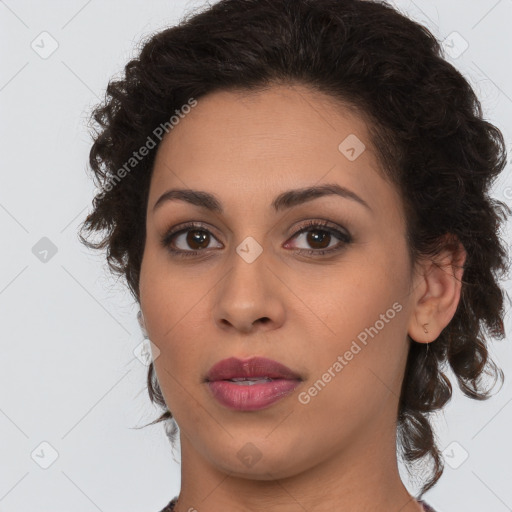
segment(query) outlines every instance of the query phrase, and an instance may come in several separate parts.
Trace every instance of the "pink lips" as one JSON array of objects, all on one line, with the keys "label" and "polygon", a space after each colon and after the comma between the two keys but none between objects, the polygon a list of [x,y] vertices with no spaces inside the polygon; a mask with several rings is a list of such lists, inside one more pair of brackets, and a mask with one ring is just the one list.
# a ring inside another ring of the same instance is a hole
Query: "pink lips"
[{"label": "pink lips", "polygon": [[[249,411],[265,408],[288,395],[299,385],[302,380],[300,376],[287,367],[276,361],[261,357],[256,357],[246,360],[242,360],[232,357],[221,361],[214,365],[207,374],[206,381],[213,395],[222,405],[235,410],[244,410]],[[244,379],[245,384],[233,382],[229,379]],[[246,380],[253,380],[250,384]]]}]

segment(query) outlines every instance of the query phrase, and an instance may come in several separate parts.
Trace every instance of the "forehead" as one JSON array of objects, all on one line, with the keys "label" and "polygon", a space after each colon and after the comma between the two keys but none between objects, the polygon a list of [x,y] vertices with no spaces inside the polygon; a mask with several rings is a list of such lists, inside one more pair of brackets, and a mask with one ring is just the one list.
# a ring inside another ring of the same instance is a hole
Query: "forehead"
[{"label": "forehead", "polygon": [[219,91],[200,98],[196,106],[177,123],[160,143],[154,164],[149,206],[157,200],[156,195],[172,187],[199,189],[222,194],[222,190],[237,190],[237,196],[230,199],[254,206],[260,198],[268,204],[280,190],[310,186],[327,182],[336,182],[360,195],[372,196],[374,201],[389,199],[397,201],[395,189],[382,179],[377,155],[371,143],[366,121],[353,110],[332,98],[303,86],[289,86],[274,86],[257,92],[235,91]]}]

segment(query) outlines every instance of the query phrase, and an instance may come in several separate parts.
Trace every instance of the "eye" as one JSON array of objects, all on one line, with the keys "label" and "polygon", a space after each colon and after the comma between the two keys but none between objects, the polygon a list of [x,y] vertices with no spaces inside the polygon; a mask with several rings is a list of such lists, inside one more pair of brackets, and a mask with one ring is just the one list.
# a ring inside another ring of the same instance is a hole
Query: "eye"
[{"label": "eye", "polygon": [[[200,224],[196,223],[189,223],[184,225],[178,226],[182,229],[173,229],[165,235],[161,242],[164,248],[166,248],[173,254],[180,256],[194,256],[207,249],[212,239],[215,240],[211,232]],[[222,247],[222,243],[216,247]],[[181,245],[181,247],[176,248],[174,247]]]},{"label": "eye", "polygon": [[[328,221],[309,221],[293,235],[292,239],[303,239],[312,249],[295,248],[288,242],[284,243],[285,248],[293,248],[294,252],[317,256],[338,252],[353,241],[351,235],[334,227]],[[172,229],[162,238],[161,243],[171,254],[181,257],[189,257],[196,256],[202,252],[206,252],[210,245],[211,241],[216,239],[209,230],[198,223],[191,222]],[[339,239],[338,243],[330,244],[335,239]],[[220,243],[215,248],[223,248]]]},{"label": "eye", "polygon": [[[308,221],[302,228],[293,235],[292,239],[302,239],[305,243],[309,244],[312,249],[305,249],[299,248],[294,252],[305,253],[309,255],[320,255],[337,252],[341,250],[348,244],[352,242],[352,237],[347,232],[343,232],[336,228],[332,227],[329,222],[323,221]],[[329,245],[336,237],[339,241],[337,244]],[[288,247],[291,245],[287,242],[284,247]]]}]

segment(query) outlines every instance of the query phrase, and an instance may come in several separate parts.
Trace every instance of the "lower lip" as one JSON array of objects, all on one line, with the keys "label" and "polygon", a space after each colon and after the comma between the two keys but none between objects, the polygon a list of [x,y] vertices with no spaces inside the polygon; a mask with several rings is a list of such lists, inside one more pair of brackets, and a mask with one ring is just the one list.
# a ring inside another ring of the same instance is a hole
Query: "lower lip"
[{"label": "lower lip", "polygon": [[214,397],[223,405],[234,410],[245,411],[259,410],[265,408],[290,394],[300,383],[300,380],[276,379],[276,380],[249,385],[242,385],[229,381],[212,381],[208,383]]}]

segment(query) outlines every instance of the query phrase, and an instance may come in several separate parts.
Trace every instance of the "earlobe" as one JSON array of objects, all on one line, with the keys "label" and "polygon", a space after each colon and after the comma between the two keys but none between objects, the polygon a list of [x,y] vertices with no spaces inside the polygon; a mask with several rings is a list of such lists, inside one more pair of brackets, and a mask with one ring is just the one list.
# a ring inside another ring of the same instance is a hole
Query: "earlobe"
[{"label": "earlobe", "polygon": [[441,253],[437,256],[420,264],[419,276],[420,286],[415,287],[418,293],[415,299],[414,310],[411,316],[408,331],[409,336],[415,341],[421,343],[429,343],[438,338],[442,331],[450,322],[455,314],[461,295],[463,273],[467,255],[463,246],[454,235],[450,235]]}]

